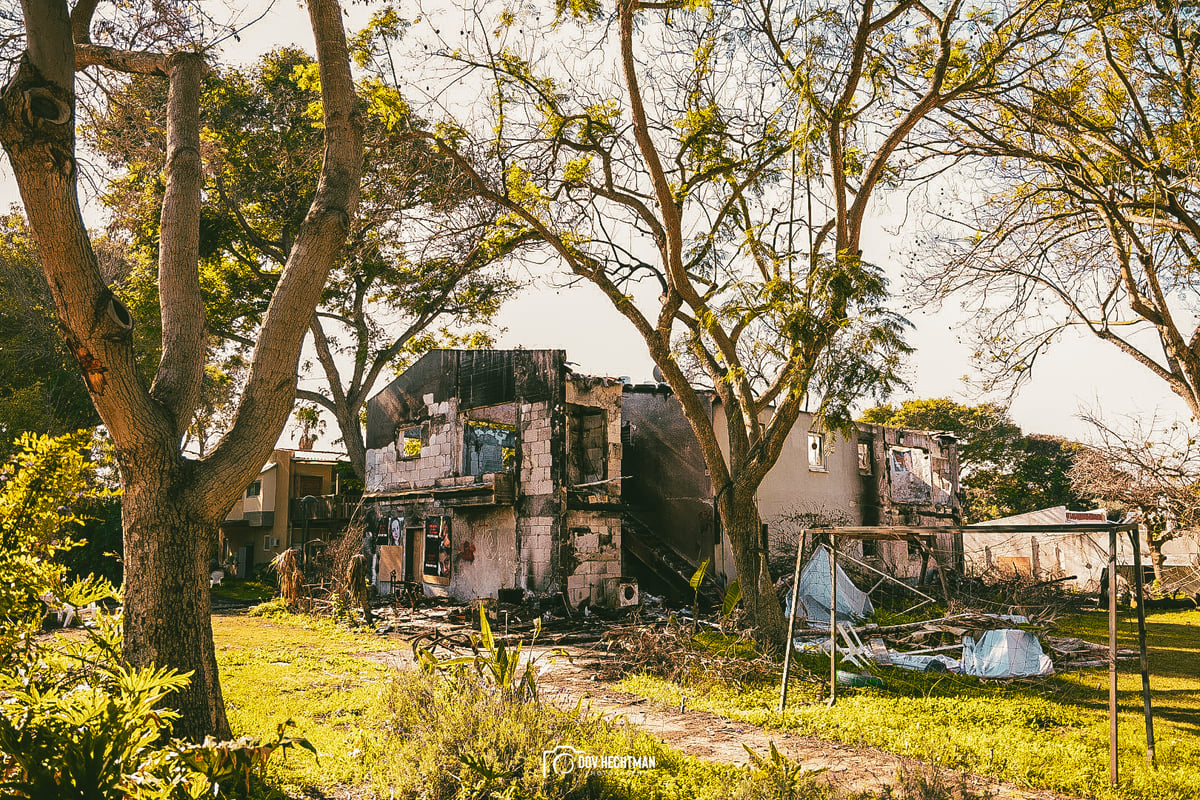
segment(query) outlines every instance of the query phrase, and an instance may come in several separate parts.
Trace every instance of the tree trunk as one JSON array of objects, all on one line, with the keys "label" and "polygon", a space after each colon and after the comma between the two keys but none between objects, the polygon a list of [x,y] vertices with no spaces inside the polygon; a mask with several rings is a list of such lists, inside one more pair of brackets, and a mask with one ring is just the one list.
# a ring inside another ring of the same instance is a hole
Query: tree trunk
[{"label": "tree trunk", "polygon": [[1148,557],[1152,567],[1154,577],[1160,587],[1163,586],[1164,580],[1163,569],[1165,558],[1162,549],[1164,543],[1175,537],[1157,538],[1151,534],[1146,537]]},{"label": "tree trunk", "polygon": [[190,684],[169,702],[182,714],[173,731],[175,736],[197,742],[210,734],[221,740],[231,738],[219,683],[211,625],[211,598],[208,566],[212,556],[218,520],[203,498],[195,495],[190,481],[193,465],[164,446],[153,453],[139,453],[136,464],[122,463],[124,550],[124,660],[137,667],[158,666],[193,672]]},{"label": "tree trunk", "polygon": [[102,62],[121,70],[171,75],[171,150],[167,165],[172,196],[161,221],[160,287],[163,293],[163,351],[153,389],[147,392],[132,349],[133,316],[104,282],[80,211],[75,153],[74,47],[66,0],[22,2],[28,46],[11,81],[0,94],[0,141],[8,153],[54,298],[61,329],[116,447],[121,474],[125,559],[124,657],[130,664],[172,667],[193,673],[190,687],[173,699],[181,716],[174,733],[188,739],[230,736],[218,679],[210,622],[211,602],[207,568],[218,522],[266,460],[294,404],[297,362],[308,323],[356,209],[362,162],[362,119],[350,69],[340,7],[336,0],[307,0],[320,69],[326,148],[316,193],[273,294],[257,340],[247,382],[229,431],[204,461],[189,461],[180,454],[180,438],[193,414],[203,363],[204,326],[195,252],[199,222],[199,192],[197,112],[183,107],[198,103],[200,61],[194,55],[132,54],[101,48]]},{"label": "tree trunk", "polygon": [[734,558],[735,567],[741,583],[742,601],[749,617],[756,626],[756,635],[760,642],[779,647],[786,633],[786,624],[776,590],[768,568],[767,548],[762,540],[761,520],[753,493],[731,488],[718,497],[717,504],[725,535],[729,538]]}]

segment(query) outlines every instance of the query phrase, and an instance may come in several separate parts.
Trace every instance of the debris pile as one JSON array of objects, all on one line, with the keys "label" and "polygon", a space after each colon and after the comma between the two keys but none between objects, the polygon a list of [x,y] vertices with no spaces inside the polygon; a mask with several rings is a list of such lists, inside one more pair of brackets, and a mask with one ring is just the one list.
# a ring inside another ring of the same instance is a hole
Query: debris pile
[{"label": "debris pile", "polygon": [[[947,671],[991,679],[1007,679],[1048,675],[1055,671],[1107,665],[1107,646],[1046,635],[1062,604],[1047,597],[1056,581],[1020,587],[1026,597],[1035,596],[1044,602],[1035,607],[1036,618],[1015,613],[992,613],[968,608],[937,618],[885,626],[864,622],[873,612],[868,593],[860,591],[839,565],[837,572],[836,633],[838,654],[844,662],[865,671],[871,664],[923,671]],[[793,645],[801,652],[829,654],[830,646],[829,609],[831,603],[830,562],[826,549],[818,548],[802,571],[797,589],[797,628]],[[1118,658],[1136,658],[1136,651],[1118,651]],[[992,605],[1013,609],[1013,604],[1001,604],[1002,596],[995,596]],[[961,600],[951,605],[962,609]]]}]

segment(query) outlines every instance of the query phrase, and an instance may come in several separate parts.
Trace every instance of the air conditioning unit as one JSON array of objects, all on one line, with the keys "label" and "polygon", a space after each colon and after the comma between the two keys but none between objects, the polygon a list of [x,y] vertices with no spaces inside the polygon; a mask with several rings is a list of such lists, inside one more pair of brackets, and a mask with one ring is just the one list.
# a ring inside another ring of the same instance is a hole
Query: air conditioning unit
[{"label": "air conditioning unit", "polygon": [[280,547],[281,541],[279,537],[266,536],[264,542],[264,549],[277,549]]}]

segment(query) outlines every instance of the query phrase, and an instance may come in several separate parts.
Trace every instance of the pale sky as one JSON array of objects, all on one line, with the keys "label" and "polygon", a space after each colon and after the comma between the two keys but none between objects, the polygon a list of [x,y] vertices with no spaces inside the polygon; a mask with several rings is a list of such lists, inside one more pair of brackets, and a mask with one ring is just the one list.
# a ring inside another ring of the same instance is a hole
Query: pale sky
[{"label": "pale sky", "polygon": [[[1158,378],[1107,344],[1070,334],[1037,363],[1032,381],[1021,390],[1011,408],[1012,417],[1025,431],[1081,438],[1087,435],[1086,426],[1076,417],[1082,409],[1100,409],[1105,416],[1159,414],[1160,418],[1189,418],[1187,408]],[[562,348],[581,371],[589,374],[630,377],[636,382],[649,380],[653,365],[639,336],[598,290],[587,284],[559,290],[542,283],[506,305],[499,317],[499,326],[507,330],[498,337],[498,347]],[[897,398],[949,396],[961,402],[977,402],[985,398],[968,395],[962,377],[971,372],[969,347],[958,339],[962,323],[952,312],[932,313],[921,311],[907,315],[915,327],[908,340],[917,350],[909,362],[907,377],[913,392]],[[291,0],[276,1],[265,18],[243,33],[240,42],[228,42],[226,57],[234,62],[250,62],[272,47],[295,43],[312,52],[312,39],[304,9]],[[901,240],[877,228],[875,234],[863,244],[866,258],[899,275]],[[6,158],[0,158],[0,202],[4,207],[19,201]],[[370,10],[348,5],[348,32],[362,26]],[[898,280],[893,282],[893,291],[902,290]]]}]

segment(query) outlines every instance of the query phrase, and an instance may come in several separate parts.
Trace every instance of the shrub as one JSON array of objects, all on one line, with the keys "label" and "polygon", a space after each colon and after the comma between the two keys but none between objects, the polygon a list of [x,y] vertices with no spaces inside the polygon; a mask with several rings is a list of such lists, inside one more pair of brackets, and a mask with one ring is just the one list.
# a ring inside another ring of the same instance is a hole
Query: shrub
[{"label": "shrub", "polygon": [[76,545],[69,535],[81,522],[73,509],[96,498],[110,496],[109,492],[95,487],[94,466],[85,456],[91,449],[90,433],[82,432],[53,438],[23,433],[16,442],[17,452],[0,470],[0,622],[0,664],[21,639],[39,628],[46,610],[44,598],[64,601],[66,570],[54,557]]}]

